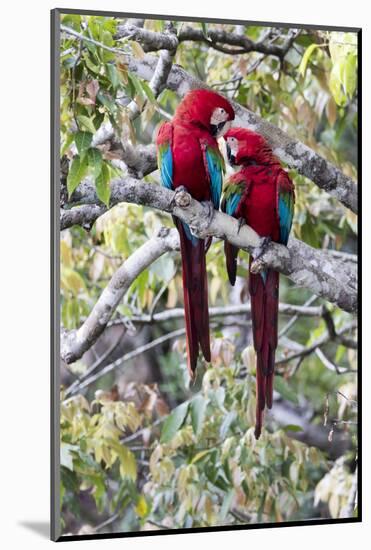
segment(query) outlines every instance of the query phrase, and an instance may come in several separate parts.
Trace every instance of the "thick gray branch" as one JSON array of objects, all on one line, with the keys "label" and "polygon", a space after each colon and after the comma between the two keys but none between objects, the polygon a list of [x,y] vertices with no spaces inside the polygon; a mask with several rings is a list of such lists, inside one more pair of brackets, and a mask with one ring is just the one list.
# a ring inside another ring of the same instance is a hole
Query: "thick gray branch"
[{"label": "thick gray branch", "polygon": [[127,38],[141,43],[145,51],[165,50],[175,51],[179,42],[177,37],[174,33],[168,32],[156,32],[142,28],[130,23],[126,23],[119,26],[115,38],[118,39]]},{"label": "thick gray branch", "polygon": [[[338,200],[346,207],[357,213],[358,209],[357,187],[353,180],[344,174],[336,167],[300,141],[293,139],[277,127],[247,109],[232,101],[236,114],[236,125],[249,128],[263,135],[271,146],[275,155],[282,161],[313,181],[318,187],[327,192]],[[188,74],[183,68],[174,64],[167,80],[167,87],[182,97],[191,89],[207,87],[205,83]],[[155,69],[157,60],[155,56],[148,54],[141,60],[131,58],[129,61],[129,70],[136,73],[140,77],[146,80],[150,80]]]},{"label": "thick gray branch", "polygon": [[72,363],[82,356],[91,346],[102,333],[116,308],[127,290],[140,273],[150,265],[165,252],[178,249],[179,243],[178,233],[176,229],[167,229],[163,228],[156,237],[149,240],[128,258],[116,272],[102,293],[88,318],[78,330],[61,333],[61,357],[67,363]]},{"label": "thick gray branch", "polygon": [[[298,286],[308,288],[315,294],[335,304],[346,311],[353,313],[357,311],[357,265],[334,258],[322,251],[313,248],[300,241],[291,238],[287,247],[272,242],[261,258],[255,262],[254,268],[257,272],[268,266],[286,275]],[[212,236],[227,240],[240,248],[253,254],[261,244],[261,239],[253,229],[245,225],[238,231],[238,221],[222,212],[214,211],[211,221],[207,216],[205,206],[193,199],[188,193],[181,191],[176,193],[158,185],[144,183],[131,178],[112,181],[111,203],[128,202],[149,206],[173,214],[190,226],[194,234],[200,237]],[[93,204],[99,203],[94,186],[89,182],[83,182],[72,196],[72,201]],[[66,227],[63,211],[61,217],[61,226]]]},{"label": "thick gray branch", "polygon": [[[131,24],[126,23],[118,27],[116,38],[127,38],[138,41],[146,52],[154,51],[162,49],[174,50],[180,42],[191,41],[202,42],[219,51],[229,54],[240,54],[252,52],[256,52],[268,55],[273,55],[281,58],[286,54],[297,34],[295,30],[291,29],[284,38],[281,44],[271,41],[270,36],[266,36],[261,40],[254,42],[243,34],[230,32],[222,29],[208,29],[207,35],[200,29],[194,28],[187,26],[180,29],[177,37],[166,32],[156,32],[143,29]],[[224,46],[233,46],[233,48],[227,48]]]},{"label": "thick gray branch", "polygon": [[[297,31],[290,29],[283,41],[281,45],[279,45],[266,38],[255,42],[242,34],[230,32],[223,29],[208,29],[207,35],[200,29],[189,27],[185,27],[180,30],[178,36],[179,42],[188,41],[193,41],[204,42],[213,48],[224,53],[232,55],[254,52],[276,56],[282,59],[285,55],[291,46],[293,41],[297,35]],[[236,48],[225,48],[224,45],[234,46]]]}]

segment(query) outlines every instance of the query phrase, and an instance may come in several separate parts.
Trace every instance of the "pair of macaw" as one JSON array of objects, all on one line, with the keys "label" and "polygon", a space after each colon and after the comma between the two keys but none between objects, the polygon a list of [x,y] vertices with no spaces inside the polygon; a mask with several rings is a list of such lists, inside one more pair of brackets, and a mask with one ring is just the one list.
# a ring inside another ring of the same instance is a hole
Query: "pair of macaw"
[{"label": "pair of macaw", "polygon": [[[235,115],[231,104],[223,97],[212,91],[200,89],[191,91],[186,95],[177,108],[172,121],[163,123],[160,127],[157,137],[158,163],[163,186],[173,190],[184,186],[195,200],[211,202],[216,210],[221,206],[223,211],[249,225],[261,236],[286,245],[292,225],[294,202],[294,186],[262,136],[247,129],[230,127]],[[187,353],[187,365],[192,379],[196,370],[199,347],[206,361],[210,361],[210,346],[206,254],[208,243],[194,236],[186,224],[174,218],[180,237],[182,263]],[[256,380],[257,384],[257,399],[255,437],[260,437],[264,408],[272,406],[274,366],[277,341],[279,274],[269,269],[260,274],[249,274],[254,348],[257,356]],[[224,161],[216,140],[223,135],[226,142],[229,163],[242,167],[226,182],[223,200],[220,206],[223,185]],[[226,264],[230,283],[235,285],[238,248],[225,241]]]}]

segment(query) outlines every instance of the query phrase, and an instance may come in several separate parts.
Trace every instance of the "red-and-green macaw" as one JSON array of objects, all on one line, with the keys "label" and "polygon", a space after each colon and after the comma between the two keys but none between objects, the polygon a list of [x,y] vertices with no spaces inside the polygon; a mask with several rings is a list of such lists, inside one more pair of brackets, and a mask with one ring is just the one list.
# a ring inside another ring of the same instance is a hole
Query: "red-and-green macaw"
[{"label": "red-and-green macaw", "polygon": [[[160,126],[157,137],[158,165],[163,186],[173,190],[183,187],[198,201],[211,201],[214,208],[219,209],[223,180],[224,162],[216,140],[230,127],[230,121],[234,119],[234,110],[225,98],[214,92],[202,89],[197,89],[187,93],[177,108],[171,122],[165,122]],[[210,345],[205,240],[196,238],[185,223],[175,219],[174,220],[180,235],[187,348],[187,366],[192,379],[197,365],[199,346],[206,361],[210,361]]]},{"label": "red-and-green macaw", "polygon": [[[287,246],[293,218],[295,197],[293,184],[287,173],[282,167],[265,140],[261,135],[243,128],[232,128],[223,136],[226,142],[228,159],[231,165],[242,166],[226,183],[222,204],[223,211],[249,225],[261,236]],[[251,298],[251,305],[253,340],[257,358],[256,375],[257,397],[255,436],[259,438],[261,432],[264,408],[272,408],[275,353],[277,346],[279,288],[279,273],[269,268],[260,274],[249,273],[249,291]],[[225,252],[227,269],[230,282],[234,285],[236,276],[238,248],[225,241]]]}]

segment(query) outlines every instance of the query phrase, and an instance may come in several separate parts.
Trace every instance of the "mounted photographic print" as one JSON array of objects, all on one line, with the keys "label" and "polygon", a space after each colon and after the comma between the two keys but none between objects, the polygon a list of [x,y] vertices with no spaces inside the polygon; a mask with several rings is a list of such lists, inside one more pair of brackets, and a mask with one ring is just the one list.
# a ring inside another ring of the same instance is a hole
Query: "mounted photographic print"
[{"label": "mounted photographic print", "polygon": [[358,306],[358,191],[360,83],[360,29],[134,14],[61,9],[52,11],[52,364],[52,539],[61,540],[166,534],[360,521],[360,400],[357,350]]}]

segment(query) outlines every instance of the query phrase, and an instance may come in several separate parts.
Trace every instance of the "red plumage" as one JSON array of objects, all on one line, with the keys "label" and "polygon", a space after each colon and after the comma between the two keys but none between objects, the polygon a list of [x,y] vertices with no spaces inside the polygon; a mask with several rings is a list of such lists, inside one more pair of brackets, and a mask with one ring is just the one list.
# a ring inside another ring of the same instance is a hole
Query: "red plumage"
[{"label": "red plumage", "polygon": [[[205,155],[206,150],[213,152],[222,161],[216,140],[212,133],[211,119],[216,108],[224,110],[226,120],[233,120],[234,112],[228,101],[220,95],[208,90],[193,90],[187,94],[176,110],[172,122],[166,122],[160,127],[156,141],[159,153],[159,164],[164,185],[174,190],[183,185],[194,199],[201,201],[209,201],[213,199],[212,186],[213,181]],[[205,360],[210,361],[210,346],[207,279],[206,270],[206,248],[210,245],[209,241],[194,238],[181,221],[173,219],[180,234],[187,349],[187,364],[190,375],[193,379],[200,346]],[[171,162],[167,156],[166,146],[170,146]]]},{"label": "red plumage", "polygon": [[[228,202],[232,205],[234,195],[237,206],[231,214],[238,219],[242,219],[262,237],[270,237],[273,241],[287,244],[287,239],[291,228],[294,198],[294,187],[289,177],[262,136],[246,129],[234,128],[225,133],[231,163],[243,166],[227,183],[224,210],[228,212]],[[254,347],[257,355],[256,372],[257,402],[255,436],[259,438],[262,426],[264,408],[272,408],[275,353],[277,347],[278,333],[279,274],[270,268],[262,274],[251,274],[252,257],[250,258],[249,271],[249,291],[251,299],[251,310]],[[225,250],[227,270],[231,284],[235,283],[238,249],[226,241]],[[287,205],[287,212],[283,207]]]}]

